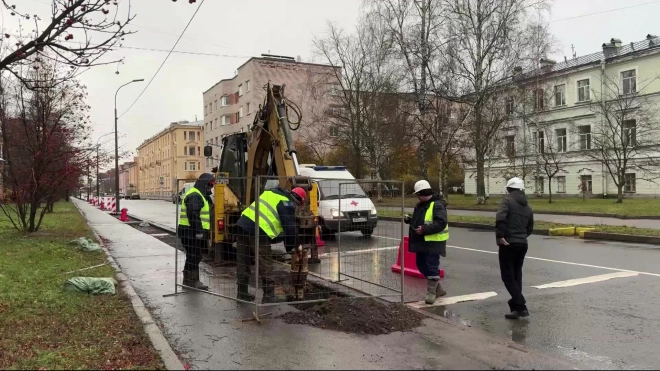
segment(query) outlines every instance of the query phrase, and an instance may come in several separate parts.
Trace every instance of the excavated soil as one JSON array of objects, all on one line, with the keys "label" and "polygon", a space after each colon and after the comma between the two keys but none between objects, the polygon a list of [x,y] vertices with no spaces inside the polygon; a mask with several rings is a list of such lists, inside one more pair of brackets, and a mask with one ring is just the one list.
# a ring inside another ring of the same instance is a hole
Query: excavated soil
[{"label": "excavated soil", "polygon": [[366,298],[330,298],[329,300],[298,312],[286,313],[279,317],[289,324],[303,324],[321,328],[344,332],[371,335],[380,335],[400,331],[409,331],[421,325],[424,316],[399,303],[384,303],[374,299]]}]

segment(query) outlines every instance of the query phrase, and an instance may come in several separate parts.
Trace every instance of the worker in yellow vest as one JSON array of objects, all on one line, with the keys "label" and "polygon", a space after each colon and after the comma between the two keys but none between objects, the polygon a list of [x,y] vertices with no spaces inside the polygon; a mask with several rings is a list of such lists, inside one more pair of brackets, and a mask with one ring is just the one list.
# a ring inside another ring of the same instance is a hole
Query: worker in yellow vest
[{"label": "worker in yellow vest", "polygon": [[425,297],[426,304],[432,305],[437,298],[447,295],[439,281],[440,277],[440,256],[446,257],[446,242],[449,236],[447,217],[446,202],[442,196],[434,193],[428,181],[420,180],[414,186],[414,194],[417,195],[419,201],[415,208],[412,216],[407,216],[404,220],[409,226],[409,251],[416,254],[416,264],[418,269],[427,279],[427,293]]},{"label": "worker in yellow vest", "polygon": [[[299,246],[295,215],[296,206],[302,204],[307,196],[304,189],[297,187],[290,191],[278,187],[263,192],[259,198],[259,206],[257,210],[256,205],[256,201],[246,208],[237,222],[239,229],[237,240],[237,299],[247,301],[252,301],[256,298],[248,292],[249,279],[251,275],[250,268],[255,248],[255,240],[259,241],[258,273],[260,278],[264,295],[262,302],[267,303],[282,302],[287,300],[284,296],[275,295],[275,284],[273,274],[273,260],[271,244],[283,241],[286,251],[290,252]],[[257,212],[259,216],[258,221],[258,232],[255,223]]]},{"label": "worker in yellow vest", "polygon": [[208,286],[203,284],[200,280],[199,269],[199,264],[202,259],[202,254],[210,237],[211,217],[211,211],[213,204],[211,197],[213,187],[215,183],[214,176],[209,173],[204,173],[198,179],[193,186],[182,198],[179,215],[178,230],[178,234],[185,249],[186,257],[183,273],[184,278],[182,283],[183,285],[202,290],[207,290]]}]

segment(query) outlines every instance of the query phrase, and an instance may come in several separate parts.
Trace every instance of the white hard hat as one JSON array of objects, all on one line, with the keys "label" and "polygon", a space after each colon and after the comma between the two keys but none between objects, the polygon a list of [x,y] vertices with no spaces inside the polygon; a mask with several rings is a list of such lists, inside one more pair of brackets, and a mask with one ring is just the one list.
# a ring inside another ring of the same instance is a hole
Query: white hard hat
[{"label": "white hard hat", "polygon": [[512,177],[514,178],[509,179],[506,185],[506,188],[518,189],[519,190],[524,190],[524,181],[521,179],[517,177]]},{"label": "white hard hat", "polygon": [[420,192],[421,191],[431,189],[431,186],[429,182],[425,180],[419,180],[421,181],[417,181],[414,186],[414,193],[416,194]]}]

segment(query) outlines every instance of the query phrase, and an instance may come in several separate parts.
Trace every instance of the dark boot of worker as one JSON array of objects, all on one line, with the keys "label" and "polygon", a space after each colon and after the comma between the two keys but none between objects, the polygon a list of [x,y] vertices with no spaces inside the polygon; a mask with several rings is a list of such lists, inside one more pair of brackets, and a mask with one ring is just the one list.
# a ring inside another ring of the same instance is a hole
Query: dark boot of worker
[{"label": "dark boot of worker", "polygon": [[249,294],[249,287],[247,282],[245,282],[239,281],[237,285],[237,299],[249,302],[254,302],[256,296]]},{"label": "dark boot of worker", "polygon": [[427,293],[425,297],[425,303],[429,305],[430,305],[434,304],[437,297],[437,293],[436,293],[438,289],[439,283],[437,280],[429,279],[427,279]]},{"label": "dark boot of worker", "polygon": [[194,282],[191,277],[191,272],[187,271],[183,271],[183,278],[182,285],[184,286],[193,287]]},{"label": "dark boot of worker", "polygon": [[520,318],[529,317],[529,313],[526,307],[527,306],[521,306],[515,309],[510,313],[509,314],[505,314],[505,318],[508,319],[516,320]]},{"label": "dark boot of worker", "polygon": [[262,280],[263,288],[263,294],[262,303],[266,304],[269,303],[281,303],[287,301],[285,296],[275,294],[275,285],[274,281],[270,280]]},{"label": "dark boot of worker", "polygon": [[[183,284],[186,286],[200,290],[208,290],[208,286],[203,284],[199,279],[199,271],[192,271],[194,272],[189,272],[189,284]],[[184,274],[184,282],[186,281],[185,276],[185,271]]]},{"label": "dark boot of worker", "polygon": [[443,288],[441,284],[438,281],[438,285],[436,289],[436,298],[442,297],[446,295],[447,293]]}]

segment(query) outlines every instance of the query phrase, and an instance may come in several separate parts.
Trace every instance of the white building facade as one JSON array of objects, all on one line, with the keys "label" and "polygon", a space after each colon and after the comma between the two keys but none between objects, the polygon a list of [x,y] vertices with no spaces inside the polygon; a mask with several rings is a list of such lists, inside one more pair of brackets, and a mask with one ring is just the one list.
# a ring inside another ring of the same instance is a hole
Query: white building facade
[{"label": "white building facade", "polygon": [[[622,185],[624,197],[660,197],[660,87],[660,38],[649,34],[644,40],[626,44],[617,39],[604,43],[600,52],[559,62],[542,60],[540,70],[514,74],[513,82],[504,89],[503,110],[506,119],[499,132],[493,151],[486,161],[485,173],[486,192],[490,195],[504,194],[507,179],[513,176],[523,177],[526,184],[526,193],[544,196],[551,192],[553,196],[582,197],[584,192],[589,197],[616,197],[618,193],[617,183]],[[476,167],[468,165],[465,169],[465,194],[477,194]]]}]

